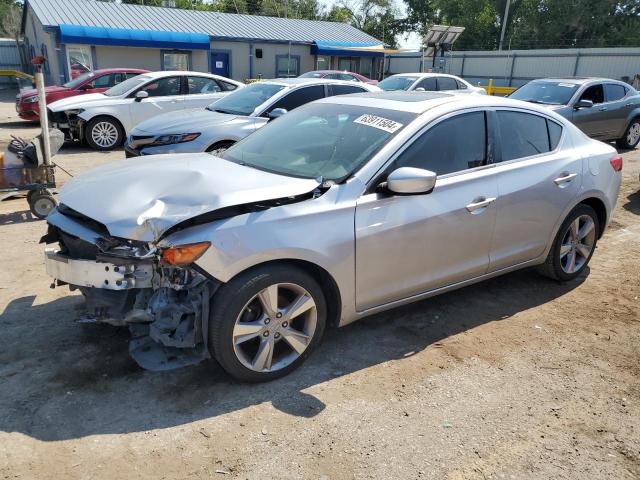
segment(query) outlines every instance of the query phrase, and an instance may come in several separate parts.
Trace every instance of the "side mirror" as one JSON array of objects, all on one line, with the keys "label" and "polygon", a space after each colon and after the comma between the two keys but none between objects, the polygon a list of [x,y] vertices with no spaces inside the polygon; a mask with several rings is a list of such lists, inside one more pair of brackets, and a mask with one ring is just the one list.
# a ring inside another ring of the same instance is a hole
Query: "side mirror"
[{"label": "side mirror", "polygon": [[574,108],[576,109],[585,108],[592,108],[593,106],[593,101],[584,99],[581,99],[576,103]]},{"label": "side mirror", "polygon": [[149,97],[149,93],[146,91],[137,91],[135,95],[135,101],[138,102],[142,101],[144,99]]},{"label": "side mirror", "polygon": [[283,108],[276,108],[271,111],[270,111],[268,115],[270,119],[275,119],[284,115],[288,112],[288,110]]},{"label": "side mirror", "polygon": [[393,193],[402,195],[423,194],[430,193],[435,186],[437,174],[431,171],[423,169],[411,167],[401,167],[390,173],[387,179],[387,189]]},{"label": "side mirror", "polygon": [[94,85],[90,83],[87,83],[81,87],[81,90],[87,90],[94,89]]}]

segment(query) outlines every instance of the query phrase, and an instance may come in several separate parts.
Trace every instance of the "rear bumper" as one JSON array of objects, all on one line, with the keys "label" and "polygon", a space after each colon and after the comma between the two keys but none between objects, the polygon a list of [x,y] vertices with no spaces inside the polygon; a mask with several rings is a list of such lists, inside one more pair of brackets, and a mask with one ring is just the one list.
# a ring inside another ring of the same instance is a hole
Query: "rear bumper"
[{"label": "rear bumper", "polygon": [[152,288],[153,268],[151,264],[138,264],[120,265],[92,260],[73,259],[64,255],[52,248],[46,248],[45,253],[45,265],[47,274],[56,280],[72,285],[83,287],[97,288],[109,290],[127,290],[137,288]]}]

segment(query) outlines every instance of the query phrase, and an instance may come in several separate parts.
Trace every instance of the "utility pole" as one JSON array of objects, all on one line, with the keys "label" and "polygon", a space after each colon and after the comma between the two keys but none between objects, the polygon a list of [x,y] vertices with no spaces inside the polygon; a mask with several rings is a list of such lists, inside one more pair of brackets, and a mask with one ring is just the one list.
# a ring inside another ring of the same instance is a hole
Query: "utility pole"
[{"label": "utility pole", "polygon": [[505,10],[502,22],[502,26],[498,50],[502,50],[504,38],[505,33],[508,20],[509,11],[511,0],[506,0],[506,3]]}]

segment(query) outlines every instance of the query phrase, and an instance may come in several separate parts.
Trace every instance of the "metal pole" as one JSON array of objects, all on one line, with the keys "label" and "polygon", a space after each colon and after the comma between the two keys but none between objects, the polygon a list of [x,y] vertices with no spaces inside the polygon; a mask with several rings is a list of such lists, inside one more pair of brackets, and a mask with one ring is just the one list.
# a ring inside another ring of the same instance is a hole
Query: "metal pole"
[{"label": "metal pole", "polygon": [[508,21],[509,9],[511,1],[512,0],[507,0],[506,2],[505,11],[502,23],[502,26],[498,50],[502,50],[505,32],[506,30],[506,26]]},{"label": "metal pole", "polygon": [[51,153],[49,133],[46,103],[44,80],[42,69],[42,65],[36,65],[35,81],[38,94],[38,98],[40,119],[44,151],[44,165],[51,165]]}]

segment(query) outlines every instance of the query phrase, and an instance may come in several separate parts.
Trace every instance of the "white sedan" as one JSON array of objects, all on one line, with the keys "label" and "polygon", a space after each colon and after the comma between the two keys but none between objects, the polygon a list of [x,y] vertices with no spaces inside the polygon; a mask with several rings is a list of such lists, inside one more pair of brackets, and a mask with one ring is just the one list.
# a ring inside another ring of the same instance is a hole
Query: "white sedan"
[{"label": "white sedan", "polygon": [[451,93],[467,93],[484,95],[486,92],[483,88],[474,86],[465,80],[454,75],[434,73],[405,73],[390,76],[378,84],[378,87],[387,91],[397,91],[401,90],[408,91],[445,91]]},{"label": "white sedan", "polygon": [[177,71],[161,71],[140,75],[127,80],[102,93],[90,94],[60,100],[49,105],[49,118],[53,126],[62,130],[69,139],[81,141],[85,140],[89,146],[97,150],[110,150],[122,144],[130,130],[139,123],[157,115],[173,111],[207,106],[217,99],[245,85],[241,83],[224,77],[205,73]]}]

